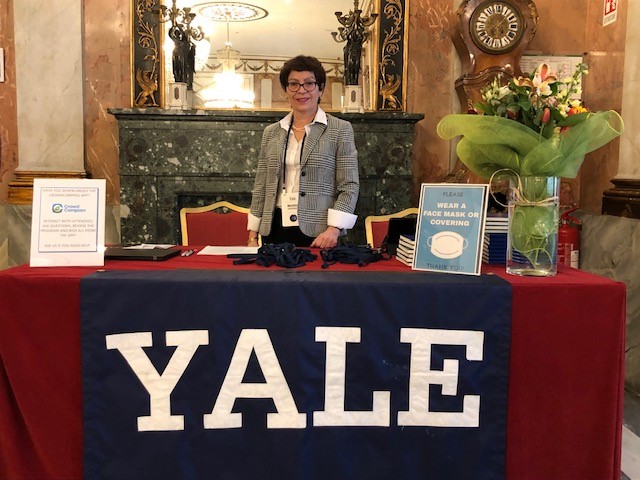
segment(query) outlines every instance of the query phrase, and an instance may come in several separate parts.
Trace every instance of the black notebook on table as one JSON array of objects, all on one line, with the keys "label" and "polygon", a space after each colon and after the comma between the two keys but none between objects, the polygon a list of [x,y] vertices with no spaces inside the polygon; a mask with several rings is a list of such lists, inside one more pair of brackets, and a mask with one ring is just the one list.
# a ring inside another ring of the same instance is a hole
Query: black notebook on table
[{"label": "black notebook on table", "polygon": [[163,247],[149,248],[116,247],[107,247],[105,251],[105,259],[130,260],[142,260],[159,261],[171,258],[180,254],[181,248],[177,247],[161,248]]},{"label": "black notebook on table", "polygon": [[417,219],[416,215],[411,217],[391,218],[389,221],[388,233],[384,242],[386,245],[386,251],[390,254],[395,255],[399,241],[400,235],[415,235],[417,223]]}]

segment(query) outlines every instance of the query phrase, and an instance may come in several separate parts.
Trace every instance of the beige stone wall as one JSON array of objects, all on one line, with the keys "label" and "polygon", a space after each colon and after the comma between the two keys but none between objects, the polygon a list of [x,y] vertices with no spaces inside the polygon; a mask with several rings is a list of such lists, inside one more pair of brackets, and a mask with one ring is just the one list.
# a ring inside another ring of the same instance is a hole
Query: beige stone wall
[{"label": "beige stone wall", "polygon": [[621,138],[620,145],[619,165],[617,177],[625,179],[640,179],[640,110],[637,106],[640,89],[640,30],[634,25],[634,20],[640,18],[640,1],[633,0],[629,2],[627,14],[627,23],[625,47],[623,97],[622,112],[626,129]]},{"label": "beige stone wall", "polygon": [[84,0],[84,11],[85,46],[84,50],[85,80],[84,96],[85,100],[85,160],[86,168],[94,178],[105,178],[107,182],[107,204],[119,203],[118,146],[118,130],[116,118],[106,112],[108,108],[130,107],[132,103],[131,68],[131,0],[112,0],[107,9],[103,0]]},{"label": "beige stone wall", "polygon": [[8,183],[12,178],[12,173],[18,165],[18,141],[16,93],[14,35],[13,22],[13,0],[0,0],[0,46],[4,51],[5,82],[0,83],[0,202],[6,200]]},{"label": "beige stone wall", "polygon": [[71,2],[67,0],[52,0],[45,2],[38,0],[13,1],[15,52],[17,120],[19,158],[19,169],[26,171],[53,171],[84,172],[83,82],[82,40],[82,6],[80,2]]},{"label": "beige stone wall", "polygon": [[457,77],[453,69],[458,60],[451,41],[451,22],[458,0],[411,0],[409,8],[409,23],[407,85],[407,110],[412,113],[424,113],[425,118],[416,125],[414,135],[413,160],[414,182],[414,205],[417,205],[417,194],[420,183],[440,181],[448,172],[450,165],[450,144],[437,137],[435,128],[439,120],[454,110],[458,103],[454,88],[454,82]]}]

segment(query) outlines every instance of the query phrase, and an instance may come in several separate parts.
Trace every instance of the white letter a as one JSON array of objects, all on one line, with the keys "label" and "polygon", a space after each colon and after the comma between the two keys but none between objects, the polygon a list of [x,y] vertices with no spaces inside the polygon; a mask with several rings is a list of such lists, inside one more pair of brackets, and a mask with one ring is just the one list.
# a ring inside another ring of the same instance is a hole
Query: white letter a
[{"label": "white letter a", "polygon": [[[267,413],[267,428],[271,429],[280,428],[306,428],[306,415],[298,412],[296,405],[277,358],[267,330],[257,329],[246,329],[241,332],[239,339],[218,397],[211,413],[203,416],[204,427],[208,429],[225,428],[240,428],[242,424],[242,413],[231,413],[236,398],[272,398],[278,413]],[[266,383],[242,383],[249,362],[252,351],[254,351]]]}]

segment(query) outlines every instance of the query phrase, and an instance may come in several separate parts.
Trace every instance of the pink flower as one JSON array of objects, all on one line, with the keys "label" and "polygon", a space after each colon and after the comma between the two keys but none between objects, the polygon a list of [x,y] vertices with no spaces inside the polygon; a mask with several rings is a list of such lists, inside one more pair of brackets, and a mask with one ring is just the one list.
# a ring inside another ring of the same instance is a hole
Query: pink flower
[{"label": "pink flower", "polygon": [[550,73],[552,72],[551,71],[548,65],[544,63],[541,63],[537,69],[536,74],[536,75],[540,77],[542,81],[544,81],[550,83],[557,81],[557,79],[555,75]]},{"label": "pink flower", "polygon": [[549,65],[542,63],[536,70],[532,80],[533,87],[536,89],[536,94],[544,96],[548,96],[552,94],[550,84],[556,82],[557,80],[556,76],[550,73]]},{"label": "pink flower", "polygon": [[543,124],[547,124],[549,121],[551,117],[551,112],[549,108],[547,107],[545,107],[541,118],[541,123]]}]

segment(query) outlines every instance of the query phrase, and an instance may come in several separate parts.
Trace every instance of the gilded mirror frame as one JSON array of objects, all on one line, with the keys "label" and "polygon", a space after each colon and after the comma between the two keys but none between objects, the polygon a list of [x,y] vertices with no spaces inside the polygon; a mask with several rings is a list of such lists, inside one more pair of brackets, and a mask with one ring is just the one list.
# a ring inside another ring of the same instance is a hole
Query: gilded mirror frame
[{"label": "gilded mirror frame", "polygon": [[[372,94],[375,99],[375,111],[406,111],[406,54],[408,4],[409,0],[373,0],[374,10],[380,14],[375,25],[373,37],[375,44],[373,49],[375,57],[373,63],[376,73],[372,87]],[[132,50],[131,54],[132,64],[132,108],[164,107],[165,102],[164,94],[165,88],[164,68],[162,54],[162,26],[158,19],[157,10],[162,0],[133,0],[131,5],[132,33]]]}]

